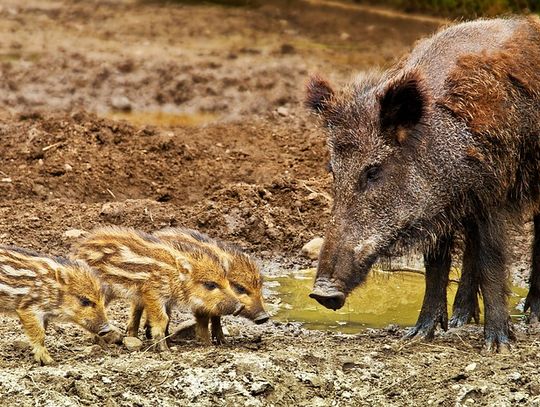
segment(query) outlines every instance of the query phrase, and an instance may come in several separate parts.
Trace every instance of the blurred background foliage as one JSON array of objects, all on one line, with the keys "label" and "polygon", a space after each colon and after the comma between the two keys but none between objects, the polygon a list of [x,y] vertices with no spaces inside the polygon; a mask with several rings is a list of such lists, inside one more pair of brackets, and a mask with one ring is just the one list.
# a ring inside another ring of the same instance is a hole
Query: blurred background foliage
[{"label": "blurred background foliage", "polygon": [[436,15],[455,17],[467,17],[490,16],[513,13],[536,12],[540,12],[540,0],[382,0],[378,1],[360,0],[356,0],[357,3],[368,3],[374,5],[384,5],[407,12],[423,12]]},{"label": "blurred background foliage", "polygon": [[[329,0],[332,1],[353,2],[378,6],[383,6],[390,7],[397,10],[408,12],[418,12],[441,16],[457,18],[462,17],[469,18],[483,16],[491,16],[514,13],[540,12],[540,0],[376,0]],[[256,7],[265,3],[265,0],[165,0],[165,2],[191,4],[219,4],[225,6],[242,7]],[[284,5],[300,1],[298,0],[282,0],[276,2]],[[163,2],[163,0],[153,0]]]}]

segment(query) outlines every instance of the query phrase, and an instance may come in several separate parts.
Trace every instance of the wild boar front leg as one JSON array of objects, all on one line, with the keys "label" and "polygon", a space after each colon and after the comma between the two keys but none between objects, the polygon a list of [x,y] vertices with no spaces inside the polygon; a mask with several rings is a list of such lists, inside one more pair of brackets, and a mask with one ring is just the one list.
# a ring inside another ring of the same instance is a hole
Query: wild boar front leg
[{"label": "wild boar front leg", "polygon": [[217,344],[224,344],[225,342],[225,338],[222,327],[221,321],[221,317],[219,316],[212,316],[211,319],[211,334],[212,338],[216,343]]},{"label": "wild boar front leg", "polygon": [[434,247],[424,254],[424,261],[426,273],[425,280],[425,293],[423,303],[419,317],[416,324],[405,336],[407,338],[419,337],[427,339],[431,339],[434,335],[435,329],[439,323],[444,330],[446,330],[448,321],[447,308],[447,293],[446,293],[451,262],[451,256],[452,236],[444,236],[439,238]]},{"label": "wild boar front leg", "polygon": [[209,329],[209,319],[210,319],[208,315],[202,315],[199,314],[195,315],[196,321],[196,336],[197,340],[203,344],[211,344],[210,334]]},{"label": "wild boar front leg", "polygon": [[48,365],[54,362],[52,358],[46,349],[44,344],[45,336],[45,329],[44,322],[34,311],[26,309],[20,309],[16,311],[27,335],[30,340],[35,360],[42,365]]},{"label": "wild boar front leg", "polygon": [[166,311],[166,308],[161,299],[154,295],[150,294],[145,294],[143,297],[144,308],[147,315],[147,320],[151,327],[151,333],[154,343],[158,350],[164,352],[169,351],[165,335],[168,324],[169,318]]}]

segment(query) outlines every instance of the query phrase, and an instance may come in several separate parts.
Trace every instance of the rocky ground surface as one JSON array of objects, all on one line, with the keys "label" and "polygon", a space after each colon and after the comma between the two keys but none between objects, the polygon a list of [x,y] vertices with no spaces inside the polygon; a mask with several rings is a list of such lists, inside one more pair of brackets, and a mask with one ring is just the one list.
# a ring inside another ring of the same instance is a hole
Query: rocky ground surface
[{"label": "rocky ground surface", "polygon": [[[99,225],[127,225],[150,231],[167,226],[186,225],[238,244],[258,258],[267,277],[314,264],[298,255],[304,243],[322,234],[331,204],[330,178],[325,170],[326,150],[324,135],[302,107],[303,88],[310,73],[321,72],[336,84],[343,84],[361,70],[389,66],[420,37],[434,31],[443,22],[322,1],[270,1],[247,7],[229,7],[191,2],[130,1],[0,0],[0,160],[0,243],[14,244],[53,254],[66,254],[75,238]],[[297,323],[275,321],[259,326],[232,317],[226,320],[228,344],[206,347],[189,342],[177,344],[170,354],[156,354],[145,341],[140,350],[96,345],[89,336],[71,325],[51,324],[46,341],[57,364],[50,367],[34,366],[18,321],[8,316],[1,318],[0,365],[0,400],[2,405],[35,406],[276,405],[496,405],[540,405],[539,352],[538,336],[519,325],[517,344],[509,355],[487,355],[482,352],[482,327],[475,326],[437,335],[433,342],[404,342],[399,327],[364,331],[354,335],[305,330]],[[523,283],[526,275],[528,234],[518,230],[514,280]],[[126,305],[119,301],[109,313],[120,328],[126,325]],[[173,321],[175,326],[187,317],[178,312]]]}]

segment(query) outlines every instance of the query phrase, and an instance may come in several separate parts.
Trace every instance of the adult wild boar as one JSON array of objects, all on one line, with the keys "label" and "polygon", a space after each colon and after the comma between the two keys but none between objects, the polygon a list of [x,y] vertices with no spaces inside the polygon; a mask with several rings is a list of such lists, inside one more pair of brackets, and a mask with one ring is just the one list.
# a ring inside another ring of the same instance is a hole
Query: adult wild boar
[{"label": "adult wild boar", "polygon": [[[445,329],[447,324],[446,295],[453,231],[463,229],[466,237],[463,277],[454,312],[453,323],[458,326],[475,316],[477,286],[483,295],[485,306],[485,338],[488,349],[506,347],[512,336],[507,308],[506,219],[521,216],[522,211],[533,208],[536,212],[535,221],[537,233],[539,228],[540,150],[540,20],[535,17],[515,17],[504,19],[480,20],[451,26],[422,41],[393,68],[381,74],[367,74],[339,92],[334,92],[326,81],[314,76],[309,82],[306,104],[320,115],[329,133],[330,167],[334,177],[334,205],[320,257],[314,289],[310,296],[328,308],[337,309],[342,307],[348,294],[365,280],[370,268],[378,258],[403,248],[419,245],[423,249],[426,269],[426,288],[423,306],[417,324],[409,334],[430,337],[439,321]],[[533,250],[532,286],[527,302],[535,319],[540,314],[540,244],[537,236]]]}]

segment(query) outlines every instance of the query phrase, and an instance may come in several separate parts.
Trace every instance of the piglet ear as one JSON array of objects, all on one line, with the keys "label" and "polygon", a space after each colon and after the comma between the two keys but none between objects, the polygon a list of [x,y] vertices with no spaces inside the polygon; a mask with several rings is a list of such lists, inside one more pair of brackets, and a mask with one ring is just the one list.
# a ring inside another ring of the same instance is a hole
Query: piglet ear
[{"label": "piglet ear", "polygon": [[317,75],[313,75],[310,79],[307,84],[307,90],[306,94],[305,105],[310,109],[316,113],[323,113],[328,110],[329,105],[334,93],[328,82]]},{"label": "piglet ear", "polygon": [[380,106],[380,122],[383,130],[405,128],[411,128],[420,122],[425,113],[428,103],[428,94],[418,74],[414,72],[410,72],[397,78],[389,83],[385,90],[379,98]]}]

